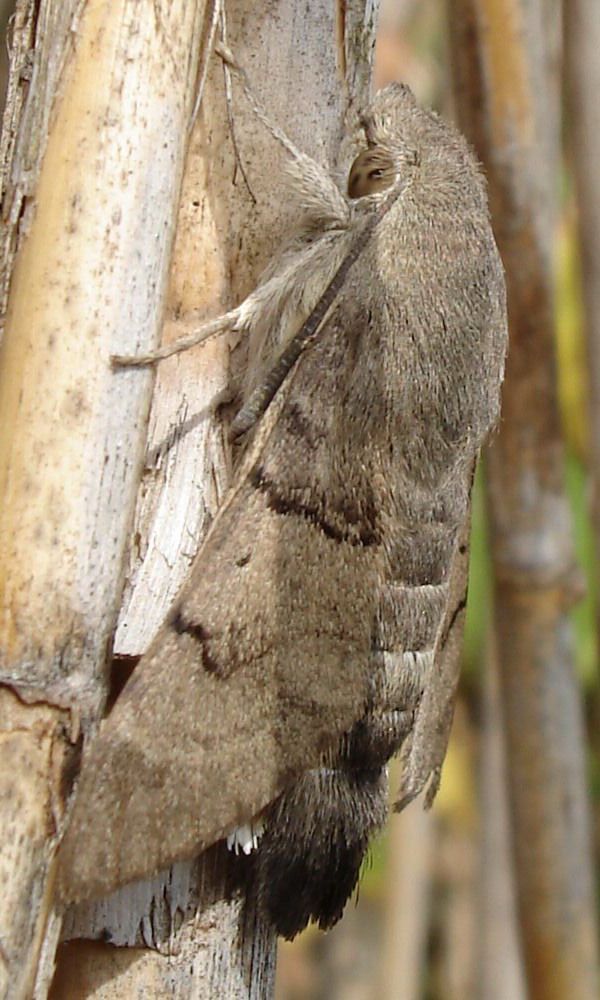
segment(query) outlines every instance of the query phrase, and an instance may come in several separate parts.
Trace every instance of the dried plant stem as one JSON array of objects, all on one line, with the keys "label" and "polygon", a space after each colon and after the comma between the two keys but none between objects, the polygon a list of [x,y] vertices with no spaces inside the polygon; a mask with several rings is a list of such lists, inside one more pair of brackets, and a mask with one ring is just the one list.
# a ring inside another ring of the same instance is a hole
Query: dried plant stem
[{"label": "dried plant stem", "polygon": [[547,145],[541,104],[545,96],[542,7],[538,0],[450,0],[449,7],[458,118],[486,166],[496,236],[506,269],[511,342],[503,400],[503,421],[489,454],[488,471],[496,588],[496,624],[506,726],[513,834],[515,843],[520,920],[529,993],[534,1000],[593,1000],[598,994],[596,929],[580,697],[574,672],[568,610],[579,591],[570,538],[570,516],[563,486],[563,454],[555,384],[550,225],[553,215],[544,151]]}]

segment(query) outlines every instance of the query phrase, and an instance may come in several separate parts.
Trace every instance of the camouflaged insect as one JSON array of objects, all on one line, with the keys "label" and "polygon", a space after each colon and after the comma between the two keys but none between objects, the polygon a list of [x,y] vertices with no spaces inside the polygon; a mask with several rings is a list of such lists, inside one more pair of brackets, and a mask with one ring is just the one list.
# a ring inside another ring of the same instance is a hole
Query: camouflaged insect
[{"label": "camouflaged insect", "polygon": [[69,901],[101,894],[201,850],[241,825],[264,825],[256,860],[259,895],[278,932],[290,938],[312,919],[325,928],[335,923],[356,883],[369,838],[386,820],[387,761],[402,748],[404,764],[401,805],[438,780],[451,722],[466,596],[471,487],[478,452],[498,417],[507,335],[503,271],[490,226],[484,181],[465,139],[436,115],[418,107],[408,87],[394,84],[379,92],[362,116],[365,145],[350,168],[347,196],[309,157],[297,156],[290,177],[303,208],[297,232],[273,261],[256,291],[229,316],[228,325],[246,334],[255,363],[248,373],[238,434],[250,428],[232,485],[169,616],[100,731],[83,770],[72,823],[62,850],[61,895]]}]

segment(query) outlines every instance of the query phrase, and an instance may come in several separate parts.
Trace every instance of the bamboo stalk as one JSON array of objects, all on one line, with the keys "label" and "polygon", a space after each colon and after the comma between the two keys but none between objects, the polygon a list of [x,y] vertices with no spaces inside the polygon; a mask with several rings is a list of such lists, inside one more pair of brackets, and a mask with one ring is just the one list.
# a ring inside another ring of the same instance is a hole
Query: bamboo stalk
[{"label": "bamboo stalk", "polygon": [[[185,862],[95,904],[77,908],[67,916],[52,997],[107,997],[134,993],[159,996],[266,998],[273,992],[274,934],[257,912],[256,900],[239,886],[237,868],[221,847],[195,861]],[[178,337],[193,317],[211,317],[242,299],[250,290],[285,230],[286,184],[281,153],[257,122],[235,86],[231,108],[226,107],[221,61],[209,53],[203,92],[188,151],[166,305],[163,341]],[[229,460],[214,406],[226,384],[227,342],[214,340],[199,349],[163,363],[158,370],[151,414],[145,470],[139,494],[124,598],[115,639],[115,652],[132,657],[143,653],[163,619],[226,488]],[[274,119],[284,125],[301,147],[322,160],[337,161],[341,126],[355,100],[364,101],[368,86],[376,5],[356,1],[345,5],[342,24],[325,0],[312,4],[310,21],[297,17],[298,0],[281,0],[276,15],[247,0],[227,4],[227,39],[241,63],[251,69],[252,81]],[[209,51],[207,36],[215,22],[206,12],[203,51]],[[143,373],[134,371],[129,378],[144,379]]]},{"label": "bamboo stalk", "polygon": [[481,919],[478,941],[478,985],[477,996],[484,1000],[527,1000],[524,972],[517,921],[515,875],[510,828],[505,738],[502,710],[495,638],[490,629],[486,654],[486,671],[482,695],[483,725],[480,771],[481,832],[481,849],[478,905]]},{"label": "bamboo stalk", "polygon": [[431,890],[432,873],[431,857],[436,839],[435,818],[432,812],[425,810],[421,796],[398,816],[391,817],[388,838],[387,886],[384,907],[383,930],[377,996],[382,1000],[394,1000],[400,996],[405,1000],[418,1000],[422,996]]},{"label": "bamboo stalk", "polygon": [[591,480],[592,484],[592,517],[596,538],[596,557],[600,552],[600,185],[597,174],[600,151],[600,106],[597,99],[600,85],[600,64],[598,60],[598,47],[600,43],[600,6],[592,0],[569,0],[564,9],[565,25],[565,63],[568,104],[568,133],[577,204],[577,220],[581,257],[587,355],[589,364]]},{"label": "bamboo stalk", "polygon": [[534,0],[451,0],[449,10],[459,123],[472,140],[487,170],[495,232],[506,269],[511,342],[503,400],[503,420],[489,453],[489,480],[496,597],[496,622],[507,736],[513,832],[516,855],[520,922],[530,996],[536,1000],[590,1000],[598,996],[597,947],[580,699],[573,668],[568,608],[579,592],[570,539],[570,517],[563,489],[563,455],[555,388],[550,225],[552,217],[545,153],[547,146],[541,109],[546,93],[540,41],[544,36],[541,5]]},{"label": "bamboo stalk", "polygon": [[11,278],[0,364],[0,493],[3,502],[0,529],[0,736],[4,750],[0,781],[2,892],[0,896],[1,996],[16,998],[43,994],[34,984],[48,922],[57,933],[51,909],[54,856],[64,828],[83,733],[92,726],[104,704],[106,652],[116,619],[143,451],[152,377],[130,378],[127,393],[114,377],[108,361],[111,351],[130,348],[132,334],[149,347],[158,337],[183,163],[186,129],[193,99],[201,16],[199,4],[90,0],[85,5],[48,0],[33,11],[27,6],[14,47],[20,59],[26,50],[31,71],[25,96],[15,84],[5,120],[13,122],[4,151],[3,189],[5,216],[2,257]]}]

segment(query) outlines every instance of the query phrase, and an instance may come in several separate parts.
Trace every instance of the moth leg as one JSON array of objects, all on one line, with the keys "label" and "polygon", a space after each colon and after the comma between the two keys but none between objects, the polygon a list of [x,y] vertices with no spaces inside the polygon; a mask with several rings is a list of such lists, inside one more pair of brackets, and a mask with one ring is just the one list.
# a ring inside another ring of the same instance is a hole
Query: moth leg
[{"label": "moth leg", "polygon": [[111,363],[113,367],[139,367],[151,365],[174,355],[192,348],[214,337],[235,331],[240,318],[240,306],[220,316],[196,327],[189,334],[169,344],[164,345],[149,353],[129,356],[125,355],[111,355]]}]

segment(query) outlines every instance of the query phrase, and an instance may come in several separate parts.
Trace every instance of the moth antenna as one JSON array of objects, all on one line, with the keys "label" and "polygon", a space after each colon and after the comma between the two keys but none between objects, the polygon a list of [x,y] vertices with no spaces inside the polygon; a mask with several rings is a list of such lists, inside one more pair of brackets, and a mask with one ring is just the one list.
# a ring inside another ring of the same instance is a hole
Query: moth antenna
[{"label": "moth antenna", "polygon": [[198,115],[204,91],[210,60],[219,19],[221,19],[223,23],[224,13],[221,8],[223,0],[215,0],[212,11],[210,24],[208,30],[207,39],[207,43],[201,68],[198,79],[197,89],[193,108],[188,125],[188,135],[191,135]]},{"label": "moth antenna", "polygon": [[141,367],[151,365],[174,355],[192,348],[211,338],[233,331],[240,317],[240,306],[197,327],[189,334],[146,354],[128,356],[124,355],[112,355],[110,359],[113,367]]},{"label": "moth antenna", "polygon": [[[232,145],[236,163],[252,201],[255,205],[257,201],[250,185],[243,162],[238,149],[233,110],[231,72],[231,67],[227,61],[223,60],[226,105],[228,121]],[[222,0],[218,0],[215,6],[220,8],[219,15],[221,34],[221,42],[227,49],[227,19],[225,6]],[[209,43],[212,49],[215,35],[213,35]]]},{"label": "moth antenna", "polygon": [[237,61],[223,40],[215,44],[215,50],[225,63],[240,79],[244,93],[254,113],[272,136],[285,150],[292,159],[286,169],[300,198],[301,204],[311,223],[333,225],[348,224],[348,207],[339,190],[325,169],[311,157],[300,151],[284,132],[270,117],[251,87],[246,71]]},{"label": "moth antenna", "polygon": [[253,111],[269,132],[286,150],[293,159],[302,161],[306,155],[301,153],[278,125],[271,120],[259,98],[253,92],[246,72],[237,61],[228,47],[222,41],[215,44],[215,51],[223,60],[230,69],[239,76],[246,97]]}]

